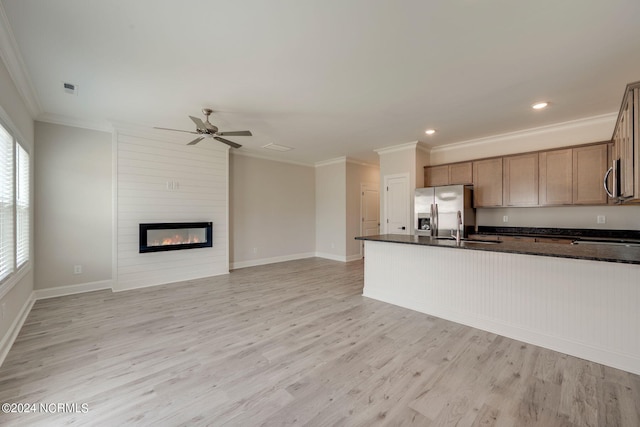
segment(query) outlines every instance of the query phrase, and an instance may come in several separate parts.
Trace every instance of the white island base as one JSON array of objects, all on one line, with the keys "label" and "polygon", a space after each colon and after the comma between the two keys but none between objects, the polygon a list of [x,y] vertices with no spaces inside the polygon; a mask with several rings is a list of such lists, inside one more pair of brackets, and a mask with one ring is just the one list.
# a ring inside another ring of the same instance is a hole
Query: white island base
[{"label": "white island base", "polygon": [[373,241],[365,241],[364,296],[428,314],[634,373],[640,375],[640,265],[486,251]]}]

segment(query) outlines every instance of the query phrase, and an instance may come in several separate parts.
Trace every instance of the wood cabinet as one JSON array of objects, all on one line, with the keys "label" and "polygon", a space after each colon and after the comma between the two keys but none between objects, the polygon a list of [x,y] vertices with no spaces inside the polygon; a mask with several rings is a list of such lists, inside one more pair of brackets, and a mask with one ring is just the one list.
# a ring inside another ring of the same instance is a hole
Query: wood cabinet
[{"label": "wood cabinet", "polygon": [[448,173],[450,185],[459,184],[464,184],[464,185],[473,183],[473,162],[463,162],[449,165],[449,169]]},{"label": "wood cabinet", "polygon": [[539,158],[538,153],[532,153],[520,155],[503,157],[503,206],[534,206],[538,205],[539,189]]},{"label": "wood cabinet", "polygon": [[607,203],[607,196],[603,186],[603,178],[608,168],[607,155],[608,148],[607,144],[597,144],[599,145],[586,146],[573,149],[573,204],[595,205]]},{"label": "wood cabinet", "polygon": [[436,166],[424,167],[424,185],[427,187],[460,184],[473,184],[472,162],[463,162],[461,163],[449,164]]},{"label": "wood cabinet", "polygon": [[449,165],[443,165],[441,166],[437,166],[425,167],[424,173],[425,173],[424,183],[425,187],[429,187],[440,186],[449,184]]},{"label": "wood cabinet", "polygon": [[474,207],[495,207],[502,206],[503,202],[503,158],[492,158],[473,162]]},{"label": "wood cabinet", "polygon": [[542,152],[539,155],[539,204],[544,206],[551,205],[568,205],[572,204],[573,198],[573,149],[565,149]]},{"label": "wood cabinet", "polygon": [[[612,203],[607,197],[604,189],[603,182],[612,152],[616,153],[614,144],[606,142],[553,150],[521,154],[424,168],[425,178],[425,186],[434,186],[454,184],[474,184],[474,207],[518,207],[580,205],[600,205]],[[632,201],[640,202],[640,198]]]},{"label": "wood cabinet", "polygon": [[625,203],[640,203],[640,86],[640,82],[627,85],[613,136],[613,161],[619,160],[618,165],[619,188],[612,189],[618,198]]}]

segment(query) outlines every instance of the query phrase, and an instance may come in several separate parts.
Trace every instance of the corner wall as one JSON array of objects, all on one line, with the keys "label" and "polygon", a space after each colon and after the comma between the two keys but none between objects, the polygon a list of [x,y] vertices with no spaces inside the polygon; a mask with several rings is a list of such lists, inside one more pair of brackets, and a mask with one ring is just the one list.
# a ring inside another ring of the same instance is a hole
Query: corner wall
[{"label": "corner wall", "polygon": [[[37,261],[35,268],[35,289],[39,290],[88,284],[98,282],[106,282],[102,287],[110,287],[112,260],[112,198],[111,133],[96,131],[49,123],[35,122],[36,145],[38,153],[35,164],[35,223],[36,237],[35,254]],[[82,273],[74,274],[74,265],[81,265]]]},{"label": "corner wall", "polygon": [[10,75],[5,65],[4,58],[0,62],[0,118],[9,129],[17,135],[29,153],[31,162],[31,239],[31,246],[30,260],[25,267],[14,276],[7,279],[0,288],[0,305],[4,307],[4,316],[0,318],[0,364],[4,358],[27,315],[33,301],[32,297],[34,284],[33,272],[34,258],[34,240],[33,223],[34,205],[33,166],[36,155],[34,148],[34,123],[28,109]]},{"label": "corner wall", "polygon": [[316,235],[315,230],[315,212],[316,208],[315,185],[315,171],[313,167],[297,165],[238,154],[231,150],[230,161],[230,258],[231,269],[314,256]]},{"label": "corner wall", "polygon": [[342,261],[346,260],[346,203],[346,157],[315,166],[315,175],[316,179],[315,190],[316,195],[315,204],[315,215],[316,255],[322,257]]}]

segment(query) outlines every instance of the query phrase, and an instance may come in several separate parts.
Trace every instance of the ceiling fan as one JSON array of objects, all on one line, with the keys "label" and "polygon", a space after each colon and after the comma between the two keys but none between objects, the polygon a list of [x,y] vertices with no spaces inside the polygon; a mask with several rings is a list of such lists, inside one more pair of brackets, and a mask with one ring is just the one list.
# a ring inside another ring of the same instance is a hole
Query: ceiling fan
[{"label": "ceiling fan", "polygon": [[189,131],[158,127],[153,127],[156,129],[166,130],[180,132],[195,134],[199,136],[186,145],[194,145],[198,143],[206,137],[211,137],[234,148],[239,148],[243,145],[241,145],[221,137],[224,136],[252,136],[251,131],[241,131],[219,132],[219,128],[209,122],[209,117],[213,112],[213,110],[208,108],[203,108],[202,111],[206,117],[206,121],[204,122],[199,118],[191,116],[188,117],[196,124],[196,131]]}]

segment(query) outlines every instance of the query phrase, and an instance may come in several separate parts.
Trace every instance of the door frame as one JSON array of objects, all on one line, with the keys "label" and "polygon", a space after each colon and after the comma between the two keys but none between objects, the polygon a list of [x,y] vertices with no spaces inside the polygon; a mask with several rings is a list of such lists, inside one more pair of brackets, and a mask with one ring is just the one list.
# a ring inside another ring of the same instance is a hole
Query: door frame
[{"label": "door frame", "polygon": [[[361,195],[360,200],[360,236],[364,236],[364,231],[363,227],[364,223],[364,208],[363,210],[364,192],[366,190],[373,190],[378,192],[378,233],[380,233],[380,227],[381,223],[380,218],[380,186],[375,184],[367,183],[360,183],[360,191]],[[364,241],[360,241],[360,245],[359,252],[361,258],[363,255]]]},{"label": "door frame", "polygon": [[388,202],[387,197],[388,189],[388,182],[390,179],[401,178],[405,178],[406,187],[409,204],[407,211],[407,228],[408,234],[412,234],[413,225],[411,221],[412,209],[411,197],[410,174],[407,172],[403,173],[386,175],[383,178],[383,182],[382,193],[385,195],[380,199],[383,200],[383,209],[384,215],[382,223],[384,226],[384,234],[389,234],[388,225]]}]

